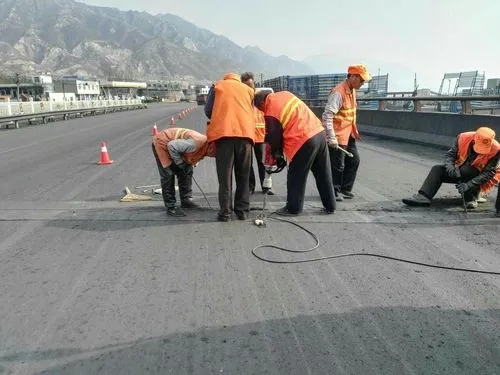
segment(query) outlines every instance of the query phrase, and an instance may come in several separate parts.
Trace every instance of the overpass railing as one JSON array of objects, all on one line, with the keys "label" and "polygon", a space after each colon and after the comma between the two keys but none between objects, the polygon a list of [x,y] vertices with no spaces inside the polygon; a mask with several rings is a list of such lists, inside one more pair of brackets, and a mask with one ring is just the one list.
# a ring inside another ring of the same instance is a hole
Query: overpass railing
[{"label": "overpass railing", "polygon": [[118,107],[136,107],[142,105],[142,99],[126,99],[124,100],[100,100],[78,101],[60,101],[14,102],[0,102],[0,120],[7,120],[11,117],[14,117],[26,115],[37,115],[47,113],[62,113],[70,111],[81,110],[104,109]]},{"label": "overpass railing", "polygon": [[[442,112],[468,114],[483,114],[500,115],[500,95],[490,95],[488,96],[436,96],[414,97],[358,97],[357,101],[359,109],[370,109],[382,111],[401,111],[424,112]],[[301,99],[308,105],[313,108],[324,107],[327,101],[326,99]]]}]

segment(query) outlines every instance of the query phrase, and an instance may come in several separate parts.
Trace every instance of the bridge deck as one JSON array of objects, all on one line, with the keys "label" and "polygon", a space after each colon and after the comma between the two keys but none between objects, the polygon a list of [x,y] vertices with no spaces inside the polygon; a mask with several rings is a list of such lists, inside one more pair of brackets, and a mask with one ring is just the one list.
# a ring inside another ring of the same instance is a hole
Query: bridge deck
[{"label": "bridge deck", "polygon": [[[191,212],[181,220],[167,218],[158,195],[150,202],[119,203],[125,185],[136,193],[147,194],[135,186],[159,184],[150,146],[152,124],[165,127],[184,105],[153,105],[148,110],[0,131],[0,168],[2,179],[0,194],[0,373],[31,374],[44,371],[51,374],[219,374],[438,374],[500,373],[500,277],[435,269],[371,257],[353,257],[310,263],[275,265],[256,260],[250,252],[254,246],[270,243],[298,249],[313,246],[312,238],[293,225],[269,220],[267,228],[258,228],[249,221],[215,222],[217,187],[214,160],[205,160],[195,169],[195,178],[206,194],[212,208]],[[499,220],[492,217],[492,200],[465,216],[454,188],[445,185],[431,209],[410,209],[402,205],[401,198],[416,191],[432,164],[442,160],[442,150],[365,137],[359,145],[362,160],[354,200],[341,202],[335,215],[318,215],[319,202],[312,177],[308,183],[305,214],[295,220],[319,236],[320,250],[309,254],[285,254],[263,249],[275,259],[304,259],[353,252],[373,253],[441,265],[500,272]],[[275,196],[269,200],[271,209],[285,204],[285,173],[274,177]],[[205,122],[199,108],[178,124],[202,130]],[[113,165],[97,167],[101,141],[106,141]],[[261,207],[262,193],[252,196],[252,207]],[[196,200],[205,205],[204,197],[194,186]]]}]

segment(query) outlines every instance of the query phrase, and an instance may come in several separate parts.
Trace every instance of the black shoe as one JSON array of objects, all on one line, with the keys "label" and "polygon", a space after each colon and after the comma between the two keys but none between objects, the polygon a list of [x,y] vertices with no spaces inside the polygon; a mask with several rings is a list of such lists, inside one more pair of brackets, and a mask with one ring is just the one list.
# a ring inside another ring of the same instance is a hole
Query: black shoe
[{"label": "black shoe", "polygon": [[286,206],[275,211],[276,214],[283,216],[298,216],[298,213],[293,213],[289,211],[288,210]]},{"label": "black shoe", "polygon": [[329,214],[327,215],[334,214],[335,210],[334,209],[330,209],[322,208],[321,212],[324,214]]},{"label": "black shoe", "polygon": [[354,194],[350,191],[343,191],[345,190],[341,191],[341,193],[345,199],[352,199],[354,198]]},{"label": "black shoe", "polygon": [[167,208],[167,214],[168,216],[177,217],[182,217],[187,215],[179,208],[174,207],[172,208]]},{"label": "black shoe", "polygon": [[200,208],[200,206],[191,199],[187,199],[181,202],[181,207],[184,208],[189,209],[193,209]]},{"label": "black shoe", "polygon": [[234,211],[239,221],[240,220],[245,220],[247,219],[247,215],[245,211],[240,211],[236,210]]},{"label": "black shoe", "polygon": [[500,218],[500,210],[497,210],[495,216]]},{"label": "black shoe", "polygon": [[271,195],[275,195],[275,193],[269,188],[263,188],[262,190],[263,194]]},{"label": "black shoe", "polygon": [[230,221],[230,216],[217,215],[217,220],[222,222],[226,222]]}]

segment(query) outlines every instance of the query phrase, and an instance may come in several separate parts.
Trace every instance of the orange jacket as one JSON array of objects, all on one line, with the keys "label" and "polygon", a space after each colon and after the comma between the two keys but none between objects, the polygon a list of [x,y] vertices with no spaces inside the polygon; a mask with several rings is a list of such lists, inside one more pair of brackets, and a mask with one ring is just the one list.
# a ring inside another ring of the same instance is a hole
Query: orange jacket
[{"label": "orange jacket", "polygon": [[207,154],[208,146],[207,137],[204,135],[193,130],[182,128],[169,128],[162,131],[153,137],[153,143],[159,159],[163,167],[167,168],[173,163],[167,148],[168,142],[177,139],[188,139],[190,138],[195,140],[197,147],[194,152],[186,153],[182,157],[187,164],[194,165],[204,158]]},{"label": "orange jacket", "polygon": [[255,135],[255,121],[253,105],[254,90],[242,83],[238,75],[230,73],[225,75],[223,80],[216,82],[214,86],[215,92],[215,97],[210,124],[207,129],[207,136],[209,143],[223,137],[234,137],[249,138],[253,143]]},{"label": "orange jacket", "polygon": [[339,145],[346,146],[351,135],[358,140],[360,139],[356,123],[356,109],[357,107],[355,89],[350,89],[346,81],[344,81],[333,88],[329,93],[339,92],[342,98],[342,106],[337,114],[334,115],[333,122],[334,129]]},{"label": "orange jacket", "polygon": [[[469,152],[469,148],[471,143],[474,139],[475,132],[474,131],[470,132],[466,132],[459,134],[458,139],[458,153],[456,163],[457,166],[461,166],[466,160]],[[500,144],[495,140],[493,140],[492,148],[489,154],[478,154],[478,155],[471,165],[476,168],[481,172],[488,163],[500,150]],[[500,182],[500,168],[497,168],[497,171],[494,177],[486,183],[480,186],[481,193],[485,193],[492,189],[494,186]]]},{"label": "orange jacket", "polygon": [[312,111],[298,98],[290,92],[286,91],[281,91],[267,95],[264,107],[264,115],[273,117],[279,120],[283,128],[283,151],[288,161],[291,162],[295,154],[307,140],[324,131],[322,123]]},{"label": "orange jacket", "polygon": [[265,128],[265,124],[264,113],[258,109],[259,108],[254,107],[255,123],[255,143],[263,143],[265,138],[266,129]]}]

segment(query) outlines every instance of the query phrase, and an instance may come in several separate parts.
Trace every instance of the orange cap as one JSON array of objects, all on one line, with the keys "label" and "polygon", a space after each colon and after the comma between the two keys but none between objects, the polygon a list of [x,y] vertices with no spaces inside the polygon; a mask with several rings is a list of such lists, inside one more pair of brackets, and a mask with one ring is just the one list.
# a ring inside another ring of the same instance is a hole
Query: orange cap
[{"label": "orange cap", "polygon": [[352,65],[348,67],[348,74],[359,75],[360,75],[363,80],[366,81],[370,81],[372,77],[371,77],[366,68],[364,65]]},{"label": "orange cap", "polygon": [[241,76],[239,74],[233,73],[226,73],[223,78],[225,80],[233,79],[241,82]]},{"label": "orange cap", "polygon": [[476,130],[474,137],[474,143],[473,148],[476,153],[481,154],[486,154],[490,153],[492,147],[493,141],[495,138],[496,134],[494,130],[490,128],[486,127],[481,127]]}]

